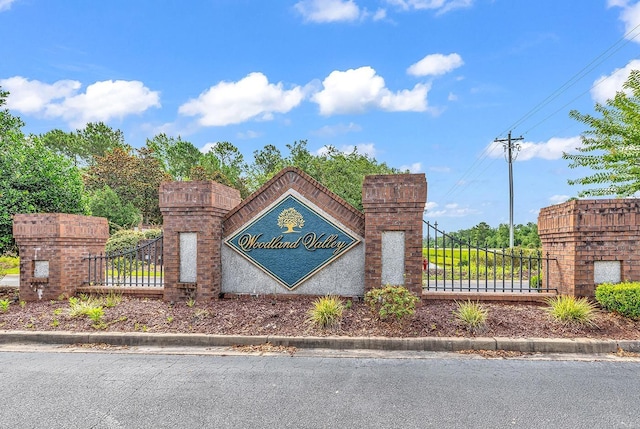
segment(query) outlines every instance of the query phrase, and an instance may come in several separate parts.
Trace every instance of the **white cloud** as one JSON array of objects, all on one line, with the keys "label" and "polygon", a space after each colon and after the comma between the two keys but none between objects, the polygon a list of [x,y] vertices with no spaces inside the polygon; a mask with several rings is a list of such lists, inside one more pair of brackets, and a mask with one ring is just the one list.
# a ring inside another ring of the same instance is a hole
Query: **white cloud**
[{"label": "white cloud", "polygon": [[293,6],[303,17],[306,21],[320,23],[343,21],[355,21],[361,17],[361,9],[351,0],[301,0]]},{"label": "white cloud", "polygon": [[552,204],[557,204],[562,203],[570,199],[571,197],[567,195],[554,195],[549,198],[549,202]]},{"label": "white cloud", "polygon": [[481,214],[481,212],[475,209],[468,207],[463,207],[456,203],[446,204],[443,208],[437,209],[441,206],[434,202],[428,202],[426,205],[426,211],[425,216],[432,218],[443,217],[463,217],[472,215]]},{"label": "white cloud", "polygon": [[[372,143],[363,143],[355,145],[344,145],[337,149],[341,152],[346,154],[350,154],[356,151],[360,154],[366,155],[370,157],[375,157],[376,153],[375,145]],[[328,146],[324,146],[316,151],[316,155],[323,155],[328,153]]]},{"label": "white cloud", "polygon": [[427,96],[430,86],[426,84],[417,84],[412,90],[404,90],[394,93],[385,87],[384,79],[376,73],[374,69],[368,66],[364,66],[357,69],[350,69],[346,71],[333,71],[322,81],[323,89],[312,96],[312,100],[319,105],[321,114],[327,116],[335,114],[361,113],[367,110],[376,108],[388,111],[414,111],[419,112],[427,110]]},{"label": "white cloud", "polygon": [[49,84],[34,80],[29,80],[20,76],[16,76],[6,79],[0,79],[0,85],[10,93],[7,102],[7,107],[18,112],[26,114],[33,114],[44,111],[49,103],[53,100],[59,100],[73,95],[81,86],[81,82],[70,80],[64,80],[58,81],[53,84]]},{"label": "white cloud", "polygon": [[387,13],[385,9],[380,8],[374,13],[373,18],[372,16],[373,21],[379,21],[385,19],[387,15]]},{"label": "white cloud", "polygon": [[61,103],[48,105],[46,109],[46,116],[61,117],[75,127],[81,127],[89,122],[102,121],[108,121],[114,118],[120,118],[132,114],[140,114],[152,107],[160,107],[159,92],[150,90],[140,81],[109,80],[97,82],[88,86],[85,93],[75,95],[64,99]]},{"label": "white cloud", "polygon": [[458,100],[458,96],[455,93],[451,92],[450,92],[447,97],[448,101],[456,101]]},{"label": "white cloud", "polygon": [[435,10],[438,15],[446,13],[452,10],[471,7],[473,4],[474,0],[387,0],[388,3],[397,7],[404,11],[417,10]]},{"label": "white cloud", "polygon": [[422,172],[422,167],[420,162],[416,162],[409,165],[403,165],[399,167],[399,170],[403,171],[407,170],[411,173],[418,173]]},{"label": "white cloud", "polygon": [[638,36],[640,32],[640,29],[636,28],[640,25],[640,2],[633,3],[627,0],[609,0],[607,4],[608,7],[621,7],[622,9],[620,16],[621,21],[625,24],[625,37],[630,40],[632,40],[637,43],[640,43],[640,39]]},{"label": "white cloud", "polygon": [[5,11],[10,9],[12,4],[15,0],[0,0],[0,12]]},{"label": "white cloud", "polygon": [[151,107],[160,107],[159,92],[150,90],[138,81],[102,81],[89,85],[84,93],[77,93],[81,86],[80,82],[69,80],[64,80],[49,84],[17,76],[0,81],[1,85],[10,92],[8,107],[22,113],[40,115],[52,118],[61,118],[74,127],[83,127],[87,122],[108,121],[114,118],[122,118],[128,115],[142,113]]},{"label": "white cloud", "polygon": [[348,124],[339,124],[331,126],[327,125],[319,129],[312,132],[312,134],[316,136],[331,137],[352,132],[358,132],[362,130],[362,127],[355,123],[351,122]]},{"label": "white cloud", "polygon": [[240,139],[252,139],[260,137],[262,133],[251,130],[249,130],[245,132],[241,132],[237,133],[237,137]]},{"label": "white cloud", "polygon": [[456,53],[453,53],[448,55],[438,54],[431,54],[426,56],[416,63],[412,65],[407,69],[407,73],[414,76],[436,76],[445,74],[463,65],[464,63],[460,55]]},{"label": "white cloud", "polygon": [[431,166],[430,168],[429,166],[429,171],[440,173],[447,173],[451,172],[451,168],[446,166]]},{"label": "white cloud", "polygon": [[273,119],[273,113],[286,113],[300,104],[304,97],[303,88],[296,86],[289,90],[285,90],[282,83],[275,84],[269,83],[267,78],[263,73],[253,72],[237,82],[221,82],[200,94],[197,99],[192,99],[180,106],[179,113],[186,116],[199,116],[198,123],[203,126],[222,126],[240,123],[253,119],[268,120]]},{"label": "white cloud", "polygon": [[605,104],[607,100],[614,98],[617,91],[621,91],[623,89],[623,85],[628,78],[632,70],[640,69],[640,60],[631,60],[625,67],[616,69],[612,73],[607,76],[602,76],[595,81],[591,89],[591,95],[593,100],[601,104]]},{"label": "white cloud", "polygon": [[209,152],[214,149],[217,144],[218,143],[214,143],[208,142],[210,143],[207,143],[199,149],[201,153],[203,153],[205,154]]},{"label": "white cloud", "polygon": [[[560,159],[564,152],[570,153],[575,152],[576,148],[581,146],[581,139],[578,135],[574,137],[564,138],[554,137],[545,142],[536,143],[532,142],[527,142],[519,143],[520,147],[520,151],[517,152],[517,160],[522,161],[538,158],[548,160],[553,160]],[[504,143],[494,141],[488,145],[487,150],[489,157],[496,158],[504,156]],[[518,143],[514,141],[514,145]]]}]

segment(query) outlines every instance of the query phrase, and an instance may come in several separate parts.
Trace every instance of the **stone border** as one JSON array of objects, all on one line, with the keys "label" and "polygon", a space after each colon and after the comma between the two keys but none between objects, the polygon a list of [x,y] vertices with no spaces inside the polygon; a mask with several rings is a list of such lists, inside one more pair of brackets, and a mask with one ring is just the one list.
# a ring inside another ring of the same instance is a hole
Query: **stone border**
[{"label": "stone border", "polygon": [[239,345],[259,345],[267,343],[276,346],[288,346],[305,349],[407,351],[457,352],[468,350],[509,351],[527,353],[552,353],[593,354],[616,353],[619,348],[625,351],[636,353],[640,352],[640,340],[599,340],[587,338],[568,339],[479,337],[470,338],[460,337],[428,337],[406,338],[366,337],[292,337],[269,335],[259,336],[188,334],[120,333],[58,332],[0,331],[0,344],[23,344],[27,343],[46,344],[108,344],[116,346],[197,347],[229,347]]}]

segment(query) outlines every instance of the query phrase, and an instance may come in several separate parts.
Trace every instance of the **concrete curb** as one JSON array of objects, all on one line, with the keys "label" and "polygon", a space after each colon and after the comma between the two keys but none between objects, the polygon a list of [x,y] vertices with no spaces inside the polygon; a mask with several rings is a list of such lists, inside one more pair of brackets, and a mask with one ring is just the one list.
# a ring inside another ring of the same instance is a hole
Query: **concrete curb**
[{"label": "concrete curb", "polygon": [[278,346],[291,346],[302,349],[313,349],[317,348],[343,350],[366,349],[364,350],[453,352],[465,350],[500,350],[533,353],[559,353],[594,354],[615,353],[619,348],[631,352],[640,352],[640,340],[598,340],[586,338],[565,339],[476,337],[472,338],[448,337],[393,338],[379,337],[306,337],[181,334],[86,332],[0,331],[0,344],[32,343],[51,344],[102,343],[113,345],[173,347],[228,347],[236,345],[258,345],[268,343]]}]

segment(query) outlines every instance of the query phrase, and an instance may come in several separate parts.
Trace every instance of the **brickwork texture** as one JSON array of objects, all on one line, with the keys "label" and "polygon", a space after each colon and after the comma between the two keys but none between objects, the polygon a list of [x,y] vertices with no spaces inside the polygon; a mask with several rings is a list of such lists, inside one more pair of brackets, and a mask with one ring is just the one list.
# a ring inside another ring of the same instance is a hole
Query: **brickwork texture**
[{"label": "brickwork texture", "polygon": [[[164,299],[168,301],[177,301],[191,298],[205,300],[218,298],[221,292],[221,251],[223,220],[224,216],[241,201],[239,191],[218,183],[209,181],[193,181],[189,182],[168,182],[160,185],[160,209],[163,215],[164,253]],[[197,233],[196,283],[180,283],[180,246],[179,233]]]},{"label": "brickwork texture", "polygon": [[[55,213],[57,214],[15,214],[13,220],[13,234],[19,249],[20,261],[20,299],[27,301],[56,299],[62,295],[72,296],[87,277],[85,256],[104,252],[104,248],[109,236],[108,221],[104,218]],[[47,261],[49,266],[49,275],[45,278],[34,277],[36,261]]]},{"label": "brickwork texture", "polygon": [[423,214],[425,207],[427,195],[427,182],[424,174],[402,174],[398,175],[374,175],[365,177],[362,194],[365,217],[365,291],[382,286],[382,260],[382,233],[386,231],[405,231],[405,287],[417,296],[422,296],[422,258]]},{"label": "brickwork texture", "polygon": [[595,261],[619,261],[621,268],[621,281],[640,281],[640,199],[604,199],[602,200],[575,200],[541,209],[538,219],[538,229],[544,254],[548,252],[550,257],[556,259],[548,264],[549,286],[558,288],[559,293],[578,296],[593,296],[595,292],[594,265]]}]

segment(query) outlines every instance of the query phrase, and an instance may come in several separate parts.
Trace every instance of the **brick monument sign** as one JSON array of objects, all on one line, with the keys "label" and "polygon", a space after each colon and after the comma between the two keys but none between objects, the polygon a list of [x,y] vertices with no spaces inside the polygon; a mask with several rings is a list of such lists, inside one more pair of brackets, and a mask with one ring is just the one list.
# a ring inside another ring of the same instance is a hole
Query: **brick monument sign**
[{"label": "brick monument sign", "polygon": [[[359,298],[371,289],[389,284],[403,285],[419,297],[422,292],[422,216],[426,202],[427,186],[424,174],[379,175],[366,177],[362,189],[364,213],[358,210],[301,170],[287,167],[242,202],[238,190],[210,181],[170,182],[161,184],[159,205],[163,216],[163,298],[168,301],[190,299],[208,300],[223,296],[248,295],[321,295],[332,294]],[[88,281],[86,256],[102,253],[108,236],[107,219],[63,214],[36,214],[14,216],[14,234],[21,256],[20,298],[28,300],[53,299],[63,293],[71,295]]]}]

